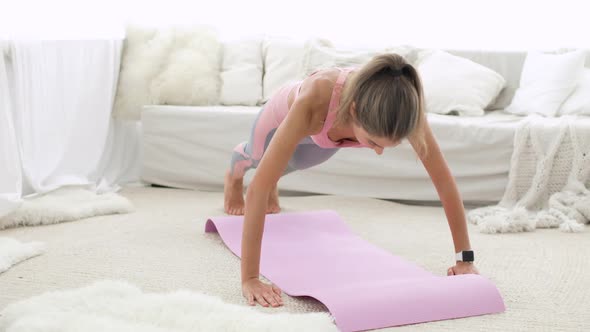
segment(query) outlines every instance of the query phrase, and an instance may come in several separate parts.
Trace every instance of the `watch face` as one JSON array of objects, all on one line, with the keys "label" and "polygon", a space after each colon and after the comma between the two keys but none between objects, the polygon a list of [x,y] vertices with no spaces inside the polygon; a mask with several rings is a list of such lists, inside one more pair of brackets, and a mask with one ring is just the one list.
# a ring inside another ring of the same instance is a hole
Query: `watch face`
[{"label": "watch face", "polygon": [[463,254],[463,261],[474,261],[474,252],[472,251],[464,251]]}]

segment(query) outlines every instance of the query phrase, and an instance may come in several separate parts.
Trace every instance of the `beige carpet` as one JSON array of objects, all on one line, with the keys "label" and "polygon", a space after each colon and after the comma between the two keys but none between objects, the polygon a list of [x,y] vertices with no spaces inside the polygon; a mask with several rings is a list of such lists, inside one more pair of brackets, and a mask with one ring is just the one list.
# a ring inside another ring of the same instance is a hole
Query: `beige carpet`
[{"label": "beige carpet", "polygon": [[[239,282],[239,260],[229,252],[216,234],[203,234],[206,216],[222,214],[222,194],[158,188],[128,188],[121,193],[136,205],[137,212],[131,214],[97,217],[75,222],[29,228],[19,228],[0,231],[0,236],[12,237],[22,241],[44,241],[47,247],[45,254],[22,263],[0,275],[0,310],[11,302],[47,291],[85,286],[94,281],[105,279],[122,279],[132,282],[147,291],[160,291],[186,288],[218,296],[231,303],[243,304]],[[590,233],[588,229],[581,233],[572,234],[551,230],[540,230],[530,233],[491,235],[478,233],[473,225],[469,225],[472,244],[477,251],[478,269],[497,285],[505,300],[507,311],[501,314],[406,326],[395,331],[590,331]],[[453,249],[450,233],[441,208],[408,206],[379,200],[326,196],[286,197],[281,200],[286,211],[322,209],[335,209],[360,236],[441,276],[452,263]],[[258,309],[264,311],[312,312],[326,309],[314,299],[285,297],[285,307],[278,309]],[[449,297],[449,306],[455,300]]]}]

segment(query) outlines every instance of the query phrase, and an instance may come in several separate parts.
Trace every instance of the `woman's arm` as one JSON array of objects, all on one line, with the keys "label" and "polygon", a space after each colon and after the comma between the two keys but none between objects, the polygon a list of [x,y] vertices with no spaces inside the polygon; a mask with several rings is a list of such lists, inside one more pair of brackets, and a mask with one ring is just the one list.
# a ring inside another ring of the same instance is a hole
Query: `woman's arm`
[{"label": "woman's arm", "polygon": [[246,280],[259,277],[259,270],[260,252],[266,207],[271,190],[278,181],[286,168],[298,144],[308,134],[307,103],[300,101],[295,101],[287,116],[279,126],[262,158],[254,176],[247,190],[245,204],[244,227],[242,237],[242,283]]},{"label": "woman's arm", "polygon": [[287,116],[279,126],[263,156],[246,193],[244,225],[242,237],[242,253],[241,270],[243,294],[252,305],[255,300],[266,307],[268,301],[274,305],[277,299],[272,293],[275,289],[269,290],[269,286],[259,282],[259,267],[266,208],[269,194],[285,170],[299,142],[305,137],[319,132],[323,126],[323,122],[319,119],[325,119],[325,114],[313,111],[326,109],[333,82],[319,77],[303,84],[297,100],[293,101]]},{"label": "woman's arm", "polygon": [[[438,145],[430,127],[428,121],[424,121],[423,128],[424,139],[427,147],[425,154],[421,155],[421,160],[433,183],[436,189],[443,206],[450,228],[454,245],[455,252],[471,249],[463,203],[455,181]],[[414,142],[410,142],[416,151],[420,151],[419,145]]]}]

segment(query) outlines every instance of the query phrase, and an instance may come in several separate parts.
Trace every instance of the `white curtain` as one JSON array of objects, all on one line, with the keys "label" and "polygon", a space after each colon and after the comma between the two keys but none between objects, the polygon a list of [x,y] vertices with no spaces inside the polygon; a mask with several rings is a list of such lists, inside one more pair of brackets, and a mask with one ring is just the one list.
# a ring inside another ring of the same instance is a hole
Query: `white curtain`
[{"label": "white curtain", "polygon": [[100,193],[118,190],[120,184],[133,183],[140,183],[141,162],[141,144],[140,140],[141,134],[141,126],[139,121],[128,121],[116,119],[111,119],[111,124],[109,128],[108,138],[106,143],[102,161],[97,168],[97,173],[102,177],[96,183],[96,191]]},{"label": "white curtain", "polygon": [[66,185],[86,185],[94,183],[96,168],[102,157],[106,142],[119,67],[121,41],[105,40],[91,41],[15,41],[12,48],[13,63],[14,105],[16,137],[21,151],[22,167],[28,192],[44,193]]},{"label": "white curtain", "polygon": [[116,91],[123,41],[118,40],[103,40],[13,41],[10,46],[11,70],[5,70],[4,62],[0,62],[0,102],[2,106],[0,114],[0,195],[0,217],[16,208],[22,197],[33,193],[45,193],[64,186],[80,185],[103,192],[114,190],[127,173],[136,171],[139,151],[137,123],[114,122],[110,116]]},{"label": "white curtain", "polygon": [[5,56],[3,49],[3,44],[0,40],[0,217],[4,216],[20,205],[22,192],[22,174],[20,166],[20,159],[16,139],[12,115],[13,111],[10,95],[9,87],[7,58]]}]

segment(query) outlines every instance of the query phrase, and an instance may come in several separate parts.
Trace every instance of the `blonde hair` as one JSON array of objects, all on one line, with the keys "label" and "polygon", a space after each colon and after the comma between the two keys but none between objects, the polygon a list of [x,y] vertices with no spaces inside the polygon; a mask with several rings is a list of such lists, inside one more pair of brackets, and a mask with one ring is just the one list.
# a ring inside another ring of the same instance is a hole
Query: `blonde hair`
[{"label": "blonde hair", "polygon": [[355,117],[356,123],[371,135],[387,138],[394,142],[409,138],[419,146],[419,154],[425,154],[426,146],[423,133],[420,129],[425,120],[422,84],[417,70],[398,54],[382,54],[376,56],[356,72],[352,73],[345,86],[337,115],[336,123],[340,125],[347,125],[352,121],[351,106],[355,105]]}]

